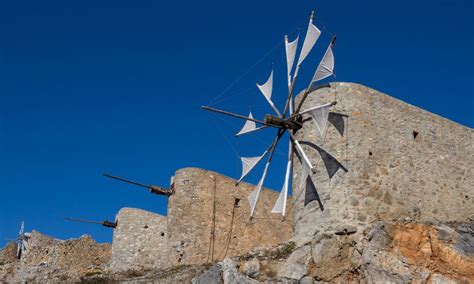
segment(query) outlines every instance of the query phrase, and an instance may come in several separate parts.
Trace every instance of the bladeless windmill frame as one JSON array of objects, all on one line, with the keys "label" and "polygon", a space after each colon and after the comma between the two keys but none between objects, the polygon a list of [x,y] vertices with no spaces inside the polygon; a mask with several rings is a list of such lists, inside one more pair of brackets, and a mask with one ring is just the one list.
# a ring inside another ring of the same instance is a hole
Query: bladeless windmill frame
[{"label": "bladeless windmill frame", "polygon": [[[309,115],[315,123],[317,132],[323,138],[325,134],[329,115],[329,109],[336,104],[336,101],[304,110],[300,109],[311,91],[314,83],[334,75],[334,57],[332,49],[336,39],[334,35],[310,83],[303,93],[299,103],[294,109],[294,98],[293,93],[300,66],[312,49],[322,32],[313,24],[314,11],[310,18],[306,34],[295,69],[293,67],[297,49],[299,36],[292,42],[287,42],[289,37],[285,36],[285,46],[287,66],[288,96],[282,113],[271,100],[273,85],[273,70],[265,83],[257,86],[277,116],[268,114],[261,120],[255,119],[251,112],[248,117],[203,105],[203,109],[235,117],[246,121],[243,127],[236,135],[237,136],[254,132],[267,128],[276,128],[277,132],[273,141],[261,155],[256,157],[242,157],[242,174],[237,183],[240,183],[263,158],[268,155],[262,176],[253,192],[248,197],[250,208],[250,217],[254,215],[257,202],[277,145],[285,132],[289,132],[290,140],[288,151],[288,158],[284,183],[276,203],[271,213],[280,213],[283,217],[285,216],[293,153],[294,148],[301,159],[302,171],[299,187],[300,190],[310,178],[309,173],[316,170],[295,135],[307,120],[303,120],[303,115]],[[341,168],[347,171],[338,161],[319,146],[318,151],[321,156],[329,156],[333,162],[337,164],[337,169]]]}]

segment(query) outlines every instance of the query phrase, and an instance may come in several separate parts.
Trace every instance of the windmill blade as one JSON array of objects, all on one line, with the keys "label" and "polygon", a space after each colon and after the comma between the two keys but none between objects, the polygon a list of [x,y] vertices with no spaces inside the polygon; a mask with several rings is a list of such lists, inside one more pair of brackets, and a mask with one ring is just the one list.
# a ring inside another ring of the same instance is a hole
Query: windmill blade
[{"label": "windmill blade", "polygon": [[[313,21],[314,11],[311,15],[309,23],[308,28],[303,45],[298,61],[297,66],[301,65],[301,64],[308,55],[312,49],[319,37],[321,33],[321,32],[314,24],[313,26]],[[296,73],[295,71],[295,75],[296,77]]]},{"label": "windmill blade", "polygon": [[301,143],[311,147],[318,151],[319,154],[323,161],[330,179],[331,178],[336,174],[336,172],[341,168],[344,172],[348,172],[348,170],[332,155],[317,145],[311,142],[307,141],[306,141],[301,142]]},{"label": "windmill blade", "polygon": [[308,28],[299,57],[294,73],[291,83],[289,83],[289,94],[283,112],[285,116],[289,105],[292,103],[292,95],[296,80],[297,79],[300,66],[311,50],[315,44],[322,32],[313,24],[313,20],[314,12],[312,12],[309,22]]},{"label": "windmill blade", "polygon": [[345,124],[344,117],[348,117],[347,115],[339,113],[333,112],[329,112],[328,120],[336,129],[341,136],[344,136],[345,128]]},{"label": "windmill blade", "polygon": [[[255,121],[251,120],[247,120],[242,128],[235,136],[241,136],[241,135],[249,133],[254,132],[267,127],[267,126],[256,127],[256,125]],[[255,119],[254,118],[251,112],[249,114],[249,118],[251,119]]]},{"label": "windmill blade", "polygon": [[286,211],[286,207],[288,192],[289,183],[292,164],[292,146],[290,142],[289,145],[288,160],[286,169],[285,180],[282,189],[276,202],[271,212],[272,213],[280,213],[284,218]]},{"label": "windmill blade", "polygon": [[254,190],[248,197],[250,208],[251,213],[250,216],[252,218],[255,211],[255,208],[258,201],[259,196],[263,186],[264,180],[265,180],[268,169],[269,166],[272,160],[277,145],[280,139],[285,132],[285,130],[283,129],[279,129],[277,135],[274,140],[269,149],[268,149],[270,153],[261,178],[259,182]]},{"label": "windmill blade", "polygon": [[270,161],[268,161],[265,166],[262,177],[261,178],[257,185],[250,195],[247,197],[249,202],[250,208],[250,216],[253,217],[258,199],[263,186],[264,181],[266,177],[267,171],[270,164]]},{"label": "windmill blade", "polygon": [[260,91],[266,99],[267,101],[275,112],[280,116],[281,116],[281,114],[274,104],[271,99],[273,87],[273,69],[268,79],[265,83],[261,85],[257,84],[257,86]]},{"label": "windmill blade", "polygon": [[237,137],[247,134],[255,132],[269,127],[270,126],[265,125],[263,126],[257,127],[251,130],[244,132],[240,133],[240,132],[235,135]]},{"label": "windmill blade", "polygon": [[298,35],[295,40],[291,42],[288,42],[288,38],[289,37],[285,36],[285,50],[286,54],[287,68],[288,86],[290,87],[292,79],[291,78],[291,71],[293,67],[294,61],[296,54],[299,37]]},{"label": "windmill blade", "polygon": [[329,108],[334,105],[332,104],[334,103],[329,103],[327,104],[311,108],[307,110],[301,111],[300,114],[307,114],[312,118],[316,125],[316,129],[320,137],[323,138],[326,130],[329,116]]},{"label": "windmill blade", "polygon": [[299,142],[291,131],[288,131],[289,135],[290,133],[291,142],[295,147],[296,148],[298,153],[306,163],[312,171],[314,168],[308,157],[301,146]]},{"label": "windmill blade", "polygon": [[241,158],[242,164],[242,175],[241,177],[236,184],[238,185],[242,180],[261,160],[268,152],[271,152],[269,157],[269,161],[271,161],[274,151],[279,140],[281,138],[285,131],[284,129],[279,129],[277,135],[272,143],[264,152],[260,157]]},{"label": "windmill blade", "polygon": [[261,156],[253,157],[241,157],[242,167],[242,173],[237,183],[240,183],[250,172],[261,160],[268,152],[268,148]]},{"label": "windmill blade", "polygon": [[22,221],[19,233],[19,236],[23,237],[24,233],[24,221]]},{"label": "windmill blade", "polygon": [[318,151],[325,165],[328,175],[330,179],[336,174],[339,169],[341,169],[346,172],[348,172],[348,170],[332,155],[320,147],[314,144],[313,143],[314,148]]},{"label": "windmill blade", "polygon": [[305,196],[304,205],[305,206],[311,202],[313,201],[317,201],[319,205],[321,211],[324,211],[324,207],[318,193],[316,188],[311,178],[311,177],[308,176],[306,182]]},{"label": "windmill blade", "polygon": [[334,74],[334,68],[335,62],[334,55],[332,49],[336,39],[334,36],[320,63],[311,81],[311,83],[313,83],[324,79]]}]

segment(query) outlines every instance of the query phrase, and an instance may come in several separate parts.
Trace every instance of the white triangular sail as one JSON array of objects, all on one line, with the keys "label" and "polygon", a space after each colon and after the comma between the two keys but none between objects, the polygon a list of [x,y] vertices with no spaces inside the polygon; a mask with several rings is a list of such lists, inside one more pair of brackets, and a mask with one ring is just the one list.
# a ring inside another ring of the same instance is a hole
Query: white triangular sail
[{"label": "white triangular sail", "polygon": [[323,138],[326,130],[328,121],[329,113],[329,108],[334,104],[328,103],[330,104],[327,104],[316,107],[306,110],[300,113],[305,113],[311,116],[316,125],[316,129],[318,132],[321,138]]},{"label": "white triangular sail", "polygon": [[248,174],[258,163],[266,154],[267,152],[266,150],[261,156],[253,157],[241,157],[242,167],[242,172],[241,176],[238,181],[240,183]]},{"label": "white triangular sail", "polygon": [[253,217],[258,199],[263,186],[264,181],[266,177],[267,171],[270,163],[268,161],[264,169],[263,174],[260,180],[255,188],[249,196],[247,197],[249,202],[250,208],[250,216]]},{"label": "white triangular sail", "polygon": [[287,64],[287,68],[288,84],[290,87],[291,83],[291,71],[293,67],[295,56],[296,54],[299,37],[298,35],[295,40],[291,42],[288,42],[288,38],[286,36],[285,39],[285,47]]},{"label": "white triangular sail", "polygon": [[332,45],[333,47],[334,39],[329,46],[314,75],[311,82],[313,83],[314,82],[322,80],[334,74],[334,68],[335,64],[334,55],[332,49]]},{"label": "white triangular sail", "polygon": [[[243,127],[236,135],[237,136],[250,132],[257,130],[256,124],[255,122],[250,120],[246,120],[246,121]],[[251,112],[249,114],[249,118],[253,119],[254,118]]]},{"label": "white triangular sail", "polygon": [[265,83],[261,85],[257,84],[257,86],[260,91],[264,96],[270,105],[276,113],[280,116],[281,116],[280,112],[278,110],[271,99],[273,86],[273,69],[268,79]]},{"label": "white triangular sail", "polygon": [[279,213],[283,215],[281,216],[285,216],[286,211],[286,207],[288,192],[289,183],[292,164],[292,146],[293,145],[289,144],[289,149],[287,166],[286,170],[285,179],[282,189],[276,202],[271,212],[272,213]]},{"label": "white triangular sail", "polygon": [[271,100],[273,84],[273,69],[268,79],[265,83],[261,85],[257,84],[257,86],[258,88],[265,97],[266,99],[270,101]]},{"label": "white triangular sail", "polygon": [[304,42],[302,48],[298,61],[297,65],[301,65],[301,64],[308,55],[311,50],[320,36],[321,32],[312,22],[313,15],[312,15],[309,23],[308,28]]}]

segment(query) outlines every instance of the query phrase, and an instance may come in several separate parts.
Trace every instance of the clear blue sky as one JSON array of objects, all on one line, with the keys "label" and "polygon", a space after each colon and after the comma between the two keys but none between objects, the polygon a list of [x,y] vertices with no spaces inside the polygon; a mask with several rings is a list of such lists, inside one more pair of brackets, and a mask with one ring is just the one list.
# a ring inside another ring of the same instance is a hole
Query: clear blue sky
[{"label": "clear blue sky", "polygon": [[[99,226],[69,223],[62,220],[66,216],[98,220],[113,220],[117,211],[124,206],[141,208],[162,214],[166,214],[166,199],[143,190],[103,178],[100,173],[108,172],[144,182],[168,186],[170,176],[179,168],[193,166],[215,170],[234,177],[240,174],[240,163],[219,129],[229,138],[236,128],[201,110],[200,106],[208,103],[266,54],[286,34],[306,26],[310,10],[316,10],[316,23],[324,33],[314,54],[306,60],[303,74],[311,75],[333,32],[338,35],[335,51],[338,80],[362,83],[467,126],[474,127],[473,38],[473,5],[471,0],[389,1],[273,1],[25,1],[1,0],[0,8],[0,246],[7,237],[16,237],[21,220],[25,220],[27,230],[35,229],[59,238],[75,237],[87,233],[102,242],[111,240],[112,230]],[[278,48],[226,93],[231,99],[215,105],[246,114],[251,103],[258,115],[264,114],[263,100],[253,83],[265,81],[272,63],[282,71],[283,53]],[[261,143],[249,149],[247,144],[229,140],[242,155],[255,155],[264,147]],[[282,170],[274,169],[267,186],[279,189],[282,182]],[[276,92],[277,101],[281,102],[285,92]],[[284,76],[274,80],[285,82]],[[279,157],[285,156],[282,147]]]}]

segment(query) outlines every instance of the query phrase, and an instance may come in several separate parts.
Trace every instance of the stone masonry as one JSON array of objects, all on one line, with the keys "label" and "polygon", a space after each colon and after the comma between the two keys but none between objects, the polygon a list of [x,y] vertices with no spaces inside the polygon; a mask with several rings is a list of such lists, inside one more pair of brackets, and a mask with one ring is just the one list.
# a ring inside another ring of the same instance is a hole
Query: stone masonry
[{"label": "stone masonry", "polygon": [[[452,222],[464,222],[474,215],[474,185],[472,165],[474,165],[473,130],[408,104],[369,88],[353,83],[336,83],[327,88],[318,89],[309,95],[302,109],[337,100],[338,104],[331,111],[348,115],[344,119],[345,123],[344,136],[340,135],[332,125],[328,124],[326,139],[322,142],[316,133],[313,120],[305,123],[303,128],[297,132],[297,136],[302,142],[304,148],[318,170],[312,176],[323,208],[316,202],[311,202],[304,208],[304,194],[297,192],[292,195],[297,200],[294,210],[295,234],[297,238],[310,238],[317,232],[356,230],[375,221]],[[348,169],[347,173],[340,170],[330,181],[320,156],[314,148],[314,144],[320,145],[335,157]],[[294,189],[298,183],[301,172],[300,163],[296,162],[294,170]]]},{"label": "stone masonry", "polygon": [[110,266],[113,270],[118,272],[135,271],[160,268],[168,265],[168,243],[167,218],[161,215],[139,209],[131,208],[122,208],[116,216],[117,226],[114,230]]},{"label": "stone masonry", "polygon": [[[278,197],[278,192],[265,189],[261,193],[254,218],[250,220],[250,210],[247,197],[256,186],[245,183],[235,186],[236,180],[227,177],[217,173],[195,168],[186,168],[176,172],[175,181],[175,194],[169,198],[168,211],[168,231],[170,235],[170,264],[199,264],[219,260],[247,252],[256,247],[272,247],[284,242],[291,238],[293,233],[291,216],[285,220],[281,220],[281,215],[269,213]],[[291,204],[291,198],[288,202]]]},{"label": "stone masonry", "polygon": [[272,247],[285,242],[291,238],[293,233],[291,213],[284,221],[279,215],[269,213],[278,196],[278,192],[265,189],[261,193],[257,210],[253,220],[249,219],[250,213],[247,197],[256,186],[245,183],[235,186],[236,180],[227,177],[214,172],[195,168],[186,168],[177,171],[174,180],[175,193],[169,197],[168,208],[168,216],[164,216],[137,209],[125,208],[120,211],[116,218],[117,226],[114,231],[110,267],[111,271],[119,272],[163,268],[167,268],[171,266],[209,263],[248,252],[256,247]]}]

